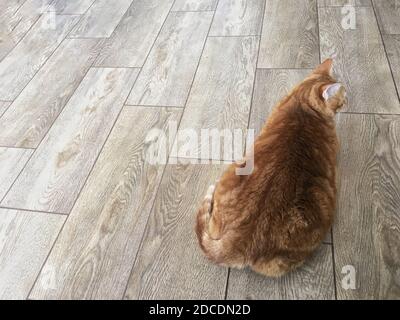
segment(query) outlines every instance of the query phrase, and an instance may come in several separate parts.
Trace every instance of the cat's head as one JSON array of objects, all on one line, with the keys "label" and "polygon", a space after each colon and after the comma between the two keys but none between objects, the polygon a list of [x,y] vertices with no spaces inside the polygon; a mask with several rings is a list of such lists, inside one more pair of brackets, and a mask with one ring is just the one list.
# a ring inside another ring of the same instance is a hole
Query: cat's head
[{"label": "cat's head", "polygon": [[333,78],[332,72],[333,64],[333,59],[327,59],[321,64],[300,84],[300,88],[308,97],[308,102],[314,107],[324,112],[324,113],[333,114],[337,112],[345,104],[346,98],[346,92],[344,86]]}]

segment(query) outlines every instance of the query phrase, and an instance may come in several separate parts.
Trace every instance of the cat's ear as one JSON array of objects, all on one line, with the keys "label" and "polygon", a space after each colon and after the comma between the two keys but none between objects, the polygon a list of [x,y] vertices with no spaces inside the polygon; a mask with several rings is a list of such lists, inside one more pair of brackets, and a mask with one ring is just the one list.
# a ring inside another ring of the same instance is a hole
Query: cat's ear
[{"label": "cat's ear", "polygon": [[314,70],[314,73],[321,74],[332,75],[333,61],[331,58],[328,58]]},{"label": "cat's ear", "polygon": [[337,96],[343,87],[341,83],[333,83],[335,84],[331,84],[323,86],[322,91],[322,96],[325,101],[327,101],[332,98]]},{"label": "cat's ear", "polygon": [[343,85],[339,83],[335,83],[327,85],[326,85],[322,87],[322,97],[324,100],[327,107],[334,112],[338,112],[336,111],[341,108],[345,104],[346,98],[346,93],[345,89]]}]

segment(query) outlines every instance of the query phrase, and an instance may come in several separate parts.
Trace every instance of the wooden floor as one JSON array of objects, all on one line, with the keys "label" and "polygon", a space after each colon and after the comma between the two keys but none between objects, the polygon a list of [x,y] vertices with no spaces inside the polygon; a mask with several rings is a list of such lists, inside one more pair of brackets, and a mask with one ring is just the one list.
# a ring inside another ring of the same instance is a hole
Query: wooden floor
[{"label": "wooden floor", "polygon": [[[0,0],[0,299],[178,299],[182,298],[229,299],[400,299],[400,3],[396,0],[353,0],[356,29],[343,29],[343,8],[346,0]],[[341,144],[338,179],[339,192],[336,221],[331,234],[302,268],[280,279],[267,279],[248,270],[231,270],[208,263],[198,248],[193,229],[196,209],[207,188],[222,172],[225,164],[150,164],[145,157],[149,147],[146,135],[153,128],[168,130],[168,124],[175,120],[181,129],[260,129],[274,104],[322,60],[335,56],[335,72],[348,89],[349,105],[336,117]]]}]

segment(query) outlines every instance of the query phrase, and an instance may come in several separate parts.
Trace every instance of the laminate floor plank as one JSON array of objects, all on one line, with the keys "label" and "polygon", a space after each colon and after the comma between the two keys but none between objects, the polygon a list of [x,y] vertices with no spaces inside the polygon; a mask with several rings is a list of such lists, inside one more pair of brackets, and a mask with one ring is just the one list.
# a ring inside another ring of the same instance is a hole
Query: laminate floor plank
[{"label": "laminate floor plank", "polygon": [[[146,140],[152,129],[167,131],[168,121],[178,121],[181,111],[177,109],[169,110],[162,108],[136,107],[125,107],[120,116],[66,224],[47,261],[30,297],[34,299],[122,299],[126,285],[155,196],[155,191],[160,182],[164,165],[150,165],[146,157],[152,145]],[[56,270],[53,288],[48,288],[41,284],[49,270]]]},{"label": "laminate floor plank", "polygon": [[36,148],[68,101],[94,61],[101,45],[97,39],[65,39],[64,41],[20,94],[9,109],[4,114],[0,121],[1,132],[0,139],[0,145],[19,147]]},{"label": "laminate floor plank", "polygon": [[165,24],[150,53],[141,71],[137,81],[126,103],[132,105],[173,106],[184,107],[196,70],[213,15],[212,12],[172,12],[168,17]]},{"label": "laminate floor plank", "polygon": [[159,0],[135,0],[132,4],[110,38],[106,40],[96,62],[96,66],[119,67],[142,67],[147,56],[170,10],[174,0],[165,0],[160,2]]},{"label": "laminate floor plank", "polygon": [[392,71],[393,76],[397,87],[398,92],[400,92],[400,35],[384,35],[383,38],[385,45],[390,65],[391,65]]},{"label": "laminate floor plank", "polygon": [[51,55],[79,19],[79,16],[72,15],[64,16],[57,16],[57,21],[55,29],[49,28],[45,21],[51,13],[47,13],[42,15],[25,37],[0,63],[0,81],[2,85],[0,87],[0,100],[14,100],[22,90]]},{"label": "laminate floor plank", "polygon": [[0,25],[0,61],[16,46],[39,18],[41,14],[45,12],[52,0],[27,0],[21,5],[17,11],[13,12],[8,11],[9,16],[5,16],[5,14],[1,14]]},{"label": "laminate floor plank", "polygon": [[372,0],[375,8],[378,21],[383,34],[400,34],[400,4],[398,0]]},{"label": "laminate floor plank", "polygon": [[82,17],[81,19],[69,35],[69,37],[82,37],[105,38],[110,37],[116,27],[131,4],[133,0],[120,0],[117,2],[106,0],[97,0]]},{"label": "laminate floor plank", "polygon": [[[341,114],[339,121],[339,135],[341,146],[339,158],[338,187],[339,193],[336,222],[333,229],[333,235],[338,299],[400,299],[400,252],[398,248],[400,241],[400,177],[400,117],[394,116]],[[347,271],[341,272],[347,266],[353,267],[355,272],[355,290],[348,290],[340,284],[345,275],[352,276]]]},{"label": "laminate floor plank", "polygon": [[372,7],[355,7],[357,25],[355,30],[342,28],[342,16],[340,8],[329,7],[331,8],[320,8],[320,27],[321,49],[322,59],[330,57],[334,57],[334,72],[337,76],[338,80],[345,84],[348,98],[348,106],[344,111],[366,113],[389,113],[400,114],[400,107],[394,83],[386,56],[382,40],[378,28]]},{"label": "laminate floor plank", "polygon": [[[47,214],[39,212],[27,212],[5,209],[0,209],[0,299],[4,300],[13,299],[26,299],[33,284],[65,220],[65,216],[59,215]],[[42,285],[52,286],[52,272],[50,271]]]},{"label": "laminate floor plank", "polygon": [[8,148],[0,147],[0,201],[4,197],[11,186],[23,168],[33,152],[33,150],[25,149]]},{"label": "laminate floor plank", "polygon": [[210,32],[210,36],[236,36],[257,35],[261,34],[262,21],[265,2],[264,0],[220,0],[218,5]]},{"label": "laminate floor plank", "polygon": [[318,20],[316,0],[298,0],[294,6],[292,0],[266,0],[265,11],[258,64],[258,68],[314,68],[319,62],[318,25]]},{"label": "laminate floor plank", "polygon": [[94,2],[96,0],[54,0],[51,4],[51,10],[56,12],[60,14],[84,14]]},{"label": "laminate floor plank", "polygon": [[[256,35],[251,37],[214,37],[208,38],[182,119],[180,126],[180,130],[194,130],[200,138],[202,129],[230,130],[231,134],[235,129],[246,131],[248,123],[256,64],[259,39]],[[205,146],[199,141],[196,149],[192,144],[188,153],[185,147],[186,143],[178,134],[174,149],[180,158],[189,158],[225,160],[232,160],[233,155],[230,151],[235,150],[236,142],[232,149],[216,150],[216,155],[209,147],[210,155],[204,156],[202,150]]]},{"label": "laminate floor plank", "polygon": [[94,68],[89,71],[40,145],[3,201],[3,206],[16,208],[59,213],[69,213],[81,188],[103,145],[120,111],[138,73],[138,69],[108,68]]},{"label": "laminate floor plank", "polygon": [[172,9],[172,11],[210,11],[215,10],[218,3],[218,0],[176,0],[174,5]]},{"label": "laminate floor plank", "polygon": [[228,269],[214,265],[207,261],[199,248],[194,230],[196,213],[209,185],[215,182],[222,172],[223,165],[169,165],[167,168],[160,186],[154,205],[135,264],[132,271],[125,299],[223,299],[225,290]]},{"label": "laminate floor plank", "polygon": [[267,300],[331,300],[335,299],[335,295],[332,256],[332,249],[330,245],[322,244],[316,252],[303,266],[284,276],[279,278],[271,278],[260,275],[248,269],[240,270],[232,269],[230,273],[227,291],[227,299],[241,300],[242,299],[256,300],[260,299]]}]

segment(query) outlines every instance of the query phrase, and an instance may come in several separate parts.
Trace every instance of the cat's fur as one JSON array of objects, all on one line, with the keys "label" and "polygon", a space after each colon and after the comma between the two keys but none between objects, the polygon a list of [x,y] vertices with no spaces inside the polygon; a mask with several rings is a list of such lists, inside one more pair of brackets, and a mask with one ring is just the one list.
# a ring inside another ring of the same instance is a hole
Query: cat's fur
[{"label": "cat's fur", "polygon": [[250,266],[255,271],[268,276],[280,276],[300,265],[318,247],[329,231],[333,221],[336,197],[335,172],[338,141],[335,129],[334,116],[338,108],[342,107],[345,101],[345,89],[331,77],[332,60],[328,59],[315,70],[275,107],[268,120],[254,144],[254,171],[249,175],[236,175],[236,167],[244,165],[235,163],[229,166],[215,186],[211,186],[199,210],[197,217],[196,231],[200,246],[207,257],[217,264],[234,267]]}]

